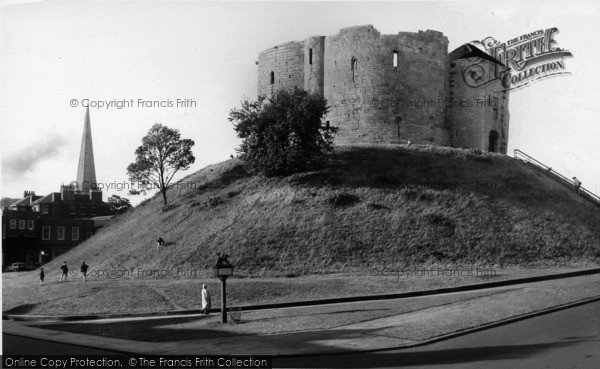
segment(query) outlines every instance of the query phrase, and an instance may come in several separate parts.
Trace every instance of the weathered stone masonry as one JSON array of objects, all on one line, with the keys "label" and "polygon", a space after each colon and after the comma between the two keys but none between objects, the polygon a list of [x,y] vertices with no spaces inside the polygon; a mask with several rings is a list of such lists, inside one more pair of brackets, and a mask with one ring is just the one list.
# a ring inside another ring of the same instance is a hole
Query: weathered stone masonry
[{"label": "weathered stone masonry", "polygon": [[391,144],[408,142],[480,149],[484,151],[505,152],[508,138],[508,92],[503,92],[499,82],[491,82],[475,88],[464,81],[463,74],[471,59],[449,60],[448,39],[440,32],[429,30],[416,33],[401,32],[396,35],[381,35],[372,25],[344,28],[337,35],[310,37],[302,42],[290,42],[273,47],[261,53],[258,60],[258,95],[270,96],[279,89],[303,88],[321,94],[327,99],[330,109],[327,119],[331,125],[339,127],[335,144]]}]

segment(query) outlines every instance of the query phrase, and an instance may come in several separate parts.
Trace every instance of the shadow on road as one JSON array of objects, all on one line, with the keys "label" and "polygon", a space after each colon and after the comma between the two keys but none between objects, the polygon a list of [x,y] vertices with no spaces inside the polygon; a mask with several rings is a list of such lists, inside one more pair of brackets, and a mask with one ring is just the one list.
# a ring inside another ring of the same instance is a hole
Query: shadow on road
[{"label": "shadow on road", "polygon": [[[187,317],[164,319],[156,319],[129,321],[122,321],[106,323],[94,322],[71,323],[43,324],[32,326],[37,328],[100,336],[126,339],[135,341],[148,342],[172,342],[220,338],[245,335],[238,333],[232,333],[222,330],[212,329],[208,326],[195,327],[194,325],[200,320],[211,317],[202,317],[194,316],[192,317]],[[187,325],[182,327],[175,327],[178,325]],[[215,325],[220,324],[215,321]]]},{"label": "shadow on road", "polygon": [[19,315],[26,314],[33,310],[38,304],[23,304],[14,307],[10,309],[3,311],[3,314],[12,314]]},{"label": "shadow on road", "polygon": [[354,367],[368,368],[377,367],[402,367],[449,364],[461,364],[482,361],[492,361],[514,359],[525,359],[546,350],[574,345],[581,341],[572,341],[568,342],[557,342],[538,344],[459,348],[455,349],[413,351],[363,353],[323,356],[287,358],[274,358],[273,367],[337,368]]}]

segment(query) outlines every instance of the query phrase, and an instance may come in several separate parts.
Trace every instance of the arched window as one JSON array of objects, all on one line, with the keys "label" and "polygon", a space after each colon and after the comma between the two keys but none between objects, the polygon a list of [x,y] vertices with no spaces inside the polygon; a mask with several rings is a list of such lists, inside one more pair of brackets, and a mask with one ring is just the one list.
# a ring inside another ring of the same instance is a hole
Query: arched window
[{"label": "arched window", "polygon": [[357,64],[357,59],[354,57],[352,57],[351,62],[352,80],[354,82],[356,81],[355,76],[356,78]]},{"label": "arched window", "polygon": [[309,65],[312,65],[313,63],[313,50],[311,47],[309,50]]},{"label": "arched window", "polygon": [[398,53],[399,52],[395,51],[393,53],[393,67],[396,68],[398,67]]},{"label": "arched window", "polygon": [[275,81],[275,78],[274,73],[272,70],[270,73],[270,84],[273,85]]}]

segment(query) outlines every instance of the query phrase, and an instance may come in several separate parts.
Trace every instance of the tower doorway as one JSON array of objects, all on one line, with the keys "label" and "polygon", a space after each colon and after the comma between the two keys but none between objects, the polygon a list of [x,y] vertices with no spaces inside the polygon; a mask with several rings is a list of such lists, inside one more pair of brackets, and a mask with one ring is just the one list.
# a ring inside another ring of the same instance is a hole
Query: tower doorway
[{"label": "tower doorway", "polygon": [[498,148],[498,141],[499,135],[497,131],[493,130],[491,130],[489,136],[489,142],[488,151],[491,152],[497,152]]}]

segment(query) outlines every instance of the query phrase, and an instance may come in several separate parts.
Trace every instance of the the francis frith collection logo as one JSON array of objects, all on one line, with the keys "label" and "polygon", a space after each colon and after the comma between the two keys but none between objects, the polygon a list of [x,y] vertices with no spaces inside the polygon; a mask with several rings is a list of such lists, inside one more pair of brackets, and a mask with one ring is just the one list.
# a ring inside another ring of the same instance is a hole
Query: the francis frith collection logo
[{"label": "the francis frith collection logo", "polygon": [[[566,70],[564,58],[572,56],[570,52],[556,46],[557,43],[555,39],[559,29],[555,28],[541,29],[516,37],[505,42],[500,42],[489,36],[481,41],[474,41],[467,45],[467,55],[479,58],[463,70],[463,78],[466,84],[472,87],[478,87],[499,79],[503,89],[508,90],[518,89],[531,83],[548,77],[571,73]],[[493,63],[484,63],[486,59]]]}]

